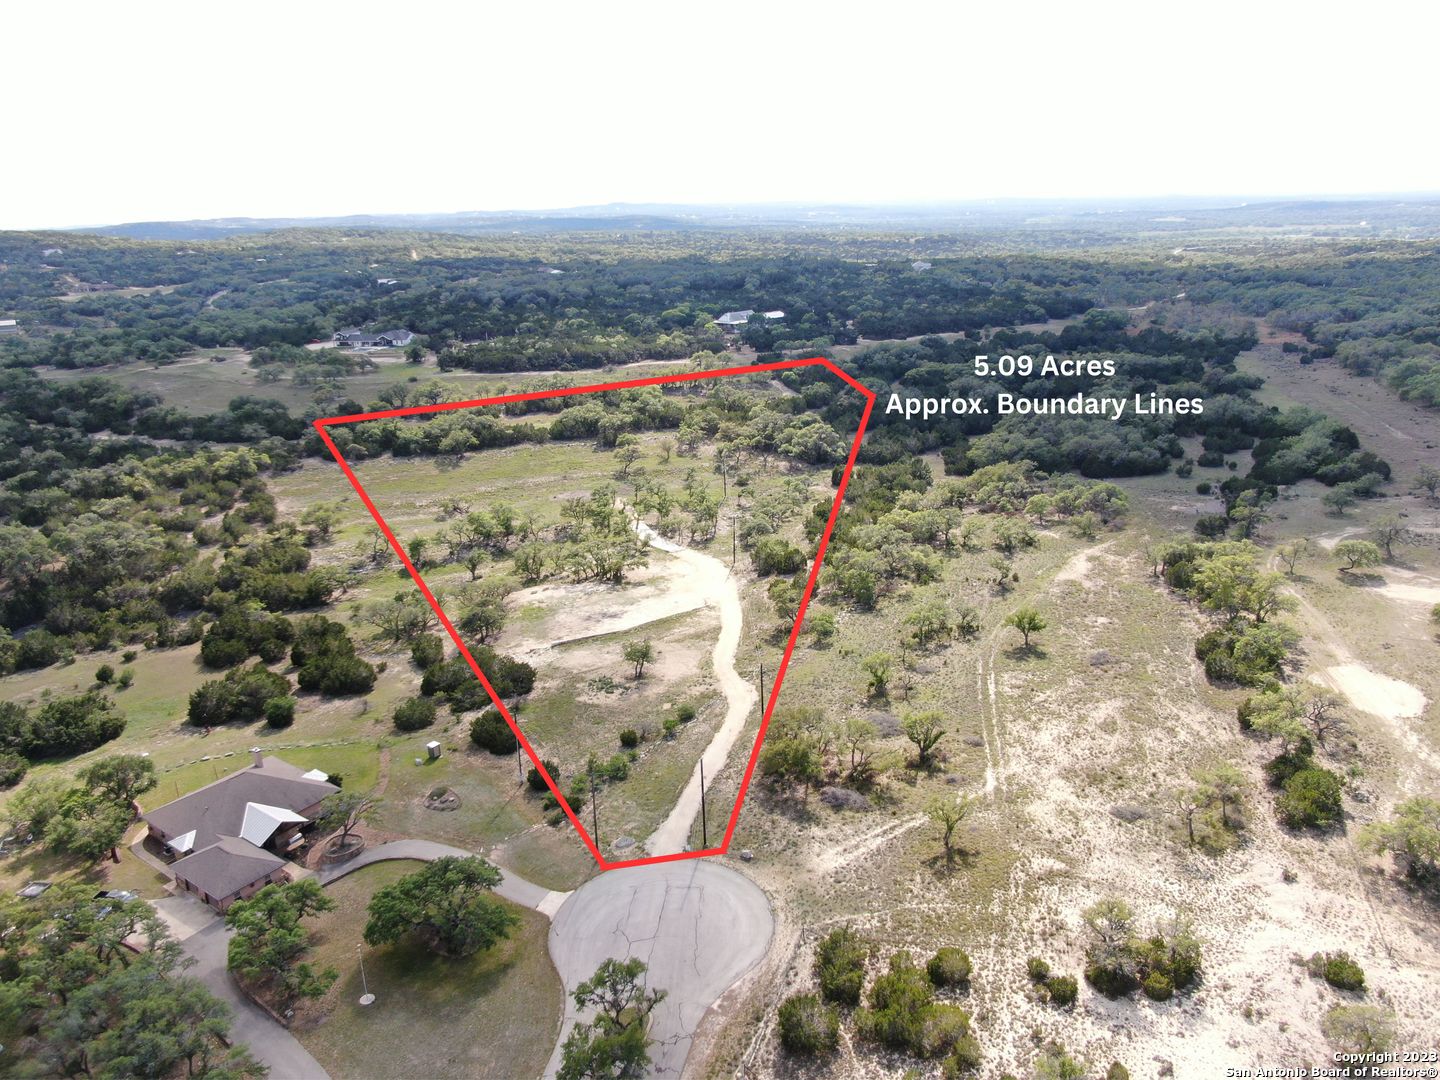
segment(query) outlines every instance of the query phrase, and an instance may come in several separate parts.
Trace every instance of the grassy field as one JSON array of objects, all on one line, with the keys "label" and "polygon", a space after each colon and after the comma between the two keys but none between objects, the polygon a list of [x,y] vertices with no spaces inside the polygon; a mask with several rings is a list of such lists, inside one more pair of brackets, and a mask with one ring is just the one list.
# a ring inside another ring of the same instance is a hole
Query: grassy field
[{"label": "grassy field", "polygon": [[[189,694],[204,682],[222,674],[204,669],[198,660],[198,646],[141,650],[132,664],[122,664],[120,650],[89,654],[71,664],[0,678],[0,697],[28,704],[43,702],[47,697],[80,693],[94,686],[93,672],[104,661],[134,672],[133,686],[113,691],[114,700],[126,716],[127,726],[120,738],[88,754],[62,762],[36,764],[32,776],[53,772],[70,773],[97,758],[116,753],[144,753],[152,757],[161,776],[160,790],[148,797],[147,805],[179,784],[182,792],[244,765],[248,748],[257,745],[268,752],[276,747],[339,743],[369,743],[373,759],[375,742],[387,733],[388,704],[407,694],[418,679],[402,665],[380,680],[368,701],[353,698],[329,700],[302,694],[298,722],[289,729],[275,730],[258,723],[213,728],[209,735],[184,723]],[[374,781],[374,764],[362,766],[357,759],[351,766]],[[271,666],[277,671],[288,671],[284,662]]]},{"label": "grassy field", "polygon": [[[279,401],[296,414],[305,411],[317,399],[314,388],[295,385],[288,376],[275,383],[260,382],[246,352],[235,348],[208,349],[168,364],[140,363],[79,370],[52,369],[41,372],[47,378],[65,382],[100,375],[132,390],[158,394],[169,403],[192,413],[222,412],[234,397],[247,396]],[[495,396],[514,391],[550,373],[503,374],[493,375],[461,371],[440,371],[431,356],[421,365],[408,364],[397,350],[377,350],[367,354],[379,367],[343,379],[341,395],[366,404],[394,384],[438,383],[458,400]],[[564,373],[577,385],[614,380],[622,369],[612,368]],[[634,378],[680,370],[675,364],[657,362],[624,366],[623,377]]]},{"label": "grassy field", "polygon": [[328,995],[316,1005],[307,1007],[292,1029],[305,1046],[335,1077],[372,1077],[382,1061],[385,1075],[436,1078],[505,1078],[540,1075],[552,1049],[563,1009],[563,988],[547,952],[548,919],[502,900],[521,919],[512,936],[492,949],[460,960],[439,957],[414,940],[363,950],[366,984],[377,1000],[367,1008],[357,1004],[362,991],[360,958],[367,903],[376,890],[422,867],[420,863],[398,860],[364,867],[330,886],[327,891],[338,908],[313,919],[316,966],[334,966],[342,975]]}]

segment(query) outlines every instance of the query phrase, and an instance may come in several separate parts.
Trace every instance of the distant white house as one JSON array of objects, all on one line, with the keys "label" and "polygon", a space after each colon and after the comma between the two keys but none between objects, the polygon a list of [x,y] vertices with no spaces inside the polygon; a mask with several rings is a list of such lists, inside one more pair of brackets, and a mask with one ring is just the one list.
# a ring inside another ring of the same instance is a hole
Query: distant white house
[{"label": "distant white house", "polygon": [[[758,315],[754,309],[744,309],[746,310],[726,312],[715,319],[715,323],[725,330],[732,332],[747,324],[753,316]],[[764,320],[779,320],[785,317],[784,311],[777,310],[759,313]]]},{"label": "distant white house", "polygon": [[19,332],[19,325],[17,319],[0,319],[0,334],[13,334]]},{"label": "distant white house", "polygon": [[409,345],[414,339],[415,335],[408,330],[398,329],[383,331],[368,331],[357,329],[337,331],[333,337],[334,344],[341,348],[397,348]]},{"label": "distant white house", "polygon": [[377,286],[386,287],[394,286],[399,284],[399,280],[394,278],[376,278],[375,282]]}]

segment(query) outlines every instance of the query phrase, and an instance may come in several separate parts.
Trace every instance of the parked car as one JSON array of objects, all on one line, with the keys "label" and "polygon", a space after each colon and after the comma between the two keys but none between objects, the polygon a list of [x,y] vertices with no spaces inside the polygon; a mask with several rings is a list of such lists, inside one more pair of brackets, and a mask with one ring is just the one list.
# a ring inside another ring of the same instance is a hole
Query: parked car
[{"label": "parked car", "polygon": [[117,906],[140,898],[138,894],[129,890],[103,890],[95,894],[94,899],[98,901],[109,901],[100,907],[98,914],[103,917]]}]

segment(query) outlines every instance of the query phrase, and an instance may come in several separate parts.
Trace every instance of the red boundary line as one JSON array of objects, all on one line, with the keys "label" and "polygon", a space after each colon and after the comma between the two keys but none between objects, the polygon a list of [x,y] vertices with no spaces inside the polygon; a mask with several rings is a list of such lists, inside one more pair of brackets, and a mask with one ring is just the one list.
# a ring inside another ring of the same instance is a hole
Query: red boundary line
[{"label": "red boundary line", "polygon": [[[428,405],[319,418],[314,421],[315,429],[438,619],[510,728],[601,869],[606,870],[722,854],[729,848],[797,640],[877,396],[829,360],[815,357],[747,366],[677,374]],[[721,843],[711,848],[611,862],[606,860],[475,659],[342,454],[327,428],[372,420],[417,416],[463,409],[632,388],[754,374],[816,366],[824,367],[864,397],[865,404],[798,608],[796,616]]]}]

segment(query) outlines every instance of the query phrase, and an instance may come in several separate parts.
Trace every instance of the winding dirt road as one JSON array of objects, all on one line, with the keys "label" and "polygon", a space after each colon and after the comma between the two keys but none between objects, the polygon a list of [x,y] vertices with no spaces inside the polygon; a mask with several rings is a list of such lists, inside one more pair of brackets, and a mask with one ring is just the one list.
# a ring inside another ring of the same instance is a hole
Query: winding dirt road
[{"label": "winding dirt road", "polygon": [[635,530],[646,543],[677,558],[691,570],[688,585],[705,596],[707,606],[715,606],[720,617],[720,630],[712,655],[713,669],[727,704],[726,715],[670,813],[644,844],[651,855],[670,854],[684,850],[701,803],[700,764],[711,778],[719,774],[759,697],[755,689],[735,668],[742,623],[742,610],[738,584],[727,567],[718,559],[664,539],[641,520],[633,522]]}]

